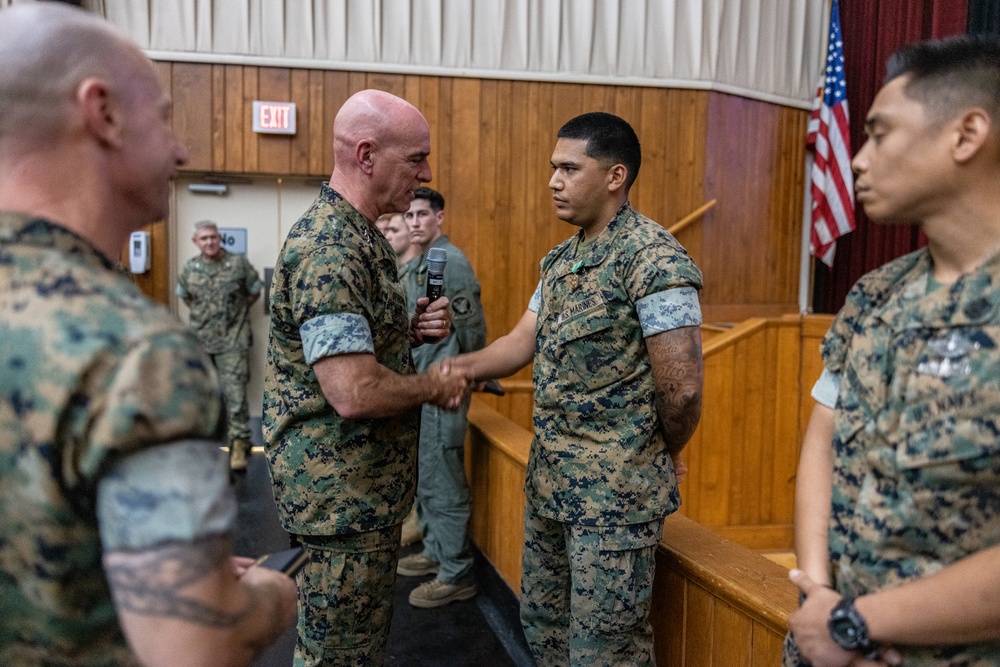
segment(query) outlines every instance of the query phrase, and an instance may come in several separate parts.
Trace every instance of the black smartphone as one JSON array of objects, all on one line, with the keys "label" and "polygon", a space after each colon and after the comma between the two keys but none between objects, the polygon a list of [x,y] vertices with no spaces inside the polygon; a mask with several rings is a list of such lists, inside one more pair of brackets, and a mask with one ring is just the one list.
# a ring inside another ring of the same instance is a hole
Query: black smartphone
[{"label": "black smartphone", "polygon": [[264,555],[257,559],[254,565],[278,571],[283,573],[290,577],[294,578],[297,572],[303,567],[307,560],[307,556],[301,546]]}]

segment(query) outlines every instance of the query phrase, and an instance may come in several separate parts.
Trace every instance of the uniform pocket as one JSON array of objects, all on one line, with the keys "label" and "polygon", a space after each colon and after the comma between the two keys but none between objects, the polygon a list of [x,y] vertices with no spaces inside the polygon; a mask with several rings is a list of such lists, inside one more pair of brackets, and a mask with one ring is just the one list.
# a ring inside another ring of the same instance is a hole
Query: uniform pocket
[{"label": "uniform pocket", "polygon": [[560,361],[567,368],[572,371],[582,386],[590,390],[599,389],[618,379],[619,375],[616,371],[615,363],[621,354],[614,341],[614,320],[610,315],[606,306],[602,306],[578,315],[560,324],[558,333]]}]

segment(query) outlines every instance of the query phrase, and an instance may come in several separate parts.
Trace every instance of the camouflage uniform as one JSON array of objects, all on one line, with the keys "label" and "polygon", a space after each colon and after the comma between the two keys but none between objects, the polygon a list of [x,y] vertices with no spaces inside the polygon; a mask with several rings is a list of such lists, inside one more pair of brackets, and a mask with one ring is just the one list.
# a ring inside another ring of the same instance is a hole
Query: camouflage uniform
[{"label": "camouflage uniform", "polygon": [[123,638],[102,566],[102,545],[95,514],[96,488],[109,468],[124,458],[158,444],[216,437],[223,422],[216,376],[194,335],[164,309],[150,301],[89,243],[65,229],[44,220],[0,212],[0,452],[0,665],[136,665]]},{"label": "camouflage uniform", "polygon": [[352,665],[381,664],[392,605],[393,585],[401,524],[414,500],[419,410],[383,419],[344,419],[328,404],[311,364],[326,356],[350,353],[371,353],[385,367],[400,374],[413,374],[405,293],[397,278],[395,253],[376,227],[325,183],[315,203],[291,229],[275,267],[271,297],[271,327],[264,391],[264,436],[276,503],[284,529],[300,537],[312,560],[298,577],[300,600],[299,629],[296,664]]},{"label": "camouflage uniform", "polygon": [[[468,406],[467,402],[459,412],[447,412],[431,405],[423,405],[422,410],[418,465],[417,505],[423,534],[423,554],[439,564],[438,579],[450,583],[470,573],[473,561],[468,539],[468,523],[471,511],[471,498],[464,466],[464,446]],[[444,280],[444,295],[449,299],[452,313],[452,330],[449,336],[435,344],[425,344],[412,350],[417,372],[425,372],[431,365],[444,359],[481,349],[486,343],[486,327],[480,296],[480,287],[470,263],[459,248],[450,243],[447,236],[441,236],[430,245],[447,251]],[[415,313],[417,299],[426,295],[426,257],[422,254],[409,262],[403,279],[406,285],[409,313]]]},{"label": "camouflage uniform", "polygon": [[541,262],[541,281],[530,308],[538,314],[533,375],[535,390],[534,430],[527,474],[521,615],[529,643],[539,665],[652,664],[652,632],[647,620],[656,546],[660,540],[663,519],[680,505],[674,469],[660,428],[654,402],[655,386],[644,337],[662,331],[701,324],[697,295],[702,275],[684,249],[669,234],[626,204],[596,240],[584,247],[582,231],[555,248]]},{"label": "camouflage uniform", "polygon": [[176,294],[190,304],[190,326],[195,330],[218,370],[227,401],[229,441],[240,440],[250,442],[246,388],[249,378],[249,360],[248,351],[252,343],[248,298],[260,294],[263,284],[256,270],[245,256],[229,253],[223,249],[219,258],[213,261],[205,261],[200,256],[190,259],[184,266],[178,279]]},{"label": "camouflage uniform", "polygon": [[[1000,441],[997,437],[1000,408],[1000,293],[995,285],[1000,278],[1000,255],[951,285],[927,292],[933,262],[926,248],[896,260],[864,276],[852,290],[821,346],[826,369],[840,377],[833,436],[834,468],[831,520],[828,538],[835,588],[843,595],[861,596],[933,574],[942,568],[1000,542]],[[983,667],[1000,664],[1000,642],[939,648],[897,646],[907,667],[946,666]],[[790,646],[784,664],[800,664]]]}]

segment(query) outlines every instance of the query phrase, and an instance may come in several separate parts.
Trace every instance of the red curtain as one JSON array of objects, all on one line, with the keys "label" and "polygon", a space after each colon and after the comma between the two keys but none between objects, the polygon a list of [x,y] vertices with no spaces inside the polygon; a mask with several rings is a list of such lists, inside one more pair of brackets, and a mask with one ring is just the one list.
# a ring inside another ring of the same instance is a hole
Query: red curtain
[{"label": "red curtain", "polygon": [[[884,78],[887,58],[902,45],[926,39],[966,33],[968,0],[840,0],[840,7],[850,125],[852,154],[856,154],[865,140],[864,118]],[[815,262],[814,306],[817,312],[835,313],[842,306],[847,293],[856,280],[868,271],[920,247],[924,242],[916,226],[881,226],[871,222],[858,205],[855,211],[857,226],[854,231],[838,240],[833,269],[827,269],[821,262]]]}]

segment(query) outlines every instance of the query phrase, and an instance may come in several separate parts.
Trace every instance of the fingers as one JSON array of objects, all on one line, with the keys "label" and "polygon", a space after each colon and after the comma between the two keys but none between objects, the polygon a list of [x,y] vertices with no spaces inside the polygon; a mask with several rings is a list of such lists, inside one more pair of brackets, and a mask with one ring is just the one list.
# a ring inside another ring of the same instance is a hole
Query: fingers
[{"label": "fingers", "polygon": [[797,569],[792,569],[789,573],[790,580],[798,586],[800,590],[808,596],[821,586],[808,576],[804,571]]}]

